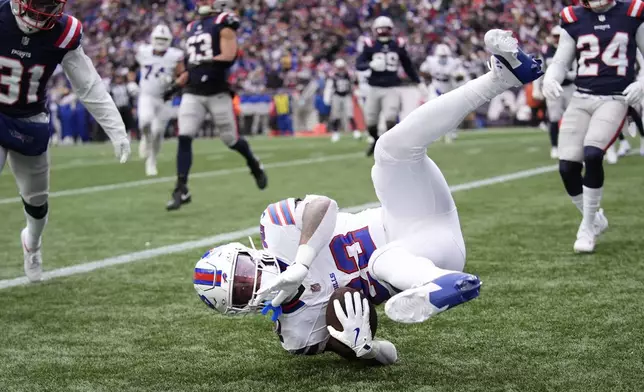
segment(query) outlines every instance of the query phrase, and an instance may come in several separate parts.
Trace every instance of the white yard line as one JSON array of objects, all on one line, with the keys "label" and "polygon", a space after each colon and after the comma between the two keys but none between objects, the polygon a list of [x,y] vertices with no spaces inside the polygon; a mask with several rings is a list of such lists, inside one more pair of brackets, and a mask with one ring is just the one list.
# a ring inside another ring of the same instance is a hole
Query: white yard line
[{"label": "white yard line", "polygon": [[[177,180],[175,176],[163,177],[112,184],[52,192],[49,195],[49,199],[67,196],[74,196],[130,188],[162,183],[171,183]],[[356,153],[334,155],[330,155],[319,157],[263,164],[268,169],[320,163],[358,158],[359,157],[364,157],[364,152]],[[190,175],[190,178],[206,178],[226,175],[238,173],[245,173],[249,170],[246,166],[235,168],[204,172],[195,173]],[[0,205],[16,203],[22,202],[20,197],[0,199]]]},{"label": "white yard line", "polygon": [[[130,263],[182,252],[199,248],[204,250],[216,244],[231,241],[249,236],[258,234],[258,227],[254,226],[242,230],[226,233],[191,241],[169,245],[153,249],[145,250],[108,258],[49,271],[43,273],[43,280],[48,280],[80,274],[116,265]],[[558,169],[558,165],[550,165],[465,183],[450,187],[452,192],[465,191],[535,176],[546,173],[553,172]],[[21,277],[16,279],[0,280],[0,290],[30,284],[26,277]],[[379,203],[369,203],[342,209],[346,212],[355,212],[379,206]]]}]

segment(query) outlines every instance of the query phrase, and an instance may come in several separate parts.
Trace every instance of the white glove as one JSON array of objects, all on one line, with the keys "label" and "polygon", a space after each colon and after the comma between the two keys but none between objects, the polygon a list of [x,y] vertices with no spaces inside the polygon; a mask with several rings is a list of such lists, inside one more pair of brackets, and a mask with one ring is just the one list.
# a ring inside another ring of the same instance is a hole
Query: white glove
[{"label": "white glove", "polygon": [[279,275],[271,285],[260,290],[257,294],[257,298],[256,302],[261,302],[265,298],[268,293],[279,290],[279,292],[271,302],[271,305],[275,307],[279,306],[286,300],[294,296],[297,292],[300,286],[308,274],[309,270],[305,265],[296,263],[288,267],[284,272]]},{"label": "white glove", "polygon": [[379,72],[385,71],[386,67],[386,62],[384,58],[379,56],[377,57],[372,59],[370,63],[369,64],[370,68],[374,71]]},{"label": "white glove", "polygon": [[117,159],[119,159],[120,163],[125,163],[128,159],[131,152],[130,142],[126,136],[124,136],[111,141],[112,142]]},{"label": "white glove", "polygon": [[330,335],[342,343],[350,348],[356,353],[357,357],[361,357],[371,352],[372,348],[372,334],[370,328],[369,318],[370,310],[369,303],[366,298],[362,299],[360,293],[356,291],[352,294],[347,291],[344,296],[347,314],[345,314],[338,299],[335,299],[333,304],[336,315],[343,328],[342,333],[331,326],[327,326]]},{"label": "white glove", "polygon": [[543,83],[542,92],[543,96],[547,99],[553,100],[560,97],[563,89],[560,83],[553,79],[545,79]]},{"label": "white glove", "polygon": [[630,106],[636,105],[640,103],[644,97],[644,85],[639,81],[635,81],[628,86],[622,93],[626,98],[626,103]]}]

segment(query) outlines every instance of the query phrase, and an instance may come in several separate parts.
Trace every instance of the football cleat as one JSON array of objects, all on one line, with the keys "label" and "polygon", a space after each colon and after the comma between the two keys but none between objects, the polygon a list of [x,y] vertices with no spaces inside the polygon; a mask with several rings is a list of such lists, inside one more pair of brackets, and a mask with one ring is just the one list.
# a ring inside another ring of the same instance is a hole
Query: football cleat
[{"label": "football cleat", "polygon": [[517,39],[512,36],[512,32],[498,29],[494,29],[487,32],[484,38],[487,49],[494,54],[490,60],[490,67],[494,74],[508,84],[517,87],[531,82],[539,78],[544,74],[542,65],[542,61],[526,54],[519,48]]},{"label": "football cleat", "polygon": [[145,170],[146,176],[157,176],[158,172],[156,162],[154,158],[150,156],[146,158],[145,166]]},{"label": "football cleat", "polygon": [[339,132],[333,132],[331,136],[331,141],[332,143],[336,143],[340,140],[340,136]]},{"label": "football cleat", "polygon": [[595,216],[595,219],[593,223],[593,228],[596,236],[600,236],[602,234],[607,230],[609,225],[607,219],[604,214],[604,211],[601,207],[597,212]]},{"label": "football cleat", "polygon": [[167,203],[166,208],[169,212],[170,211],[178,210],[182,205],[187,204],[191,202],[191,195],[186,185],[178,185],[174,190],[172,194],[172,199]]},{"label": "football cleat", "polygon": [[420,323],[439,313],[478,297],[480,292],[481,282],[477,276],[465,273],[453,272],[442,276],[427,284],[400,292],[391,298],[385,305],[385,313],[393,321],[404,323]]},{"label": "football cleat", "polygon": [[631,147],[629,142],[627,141],[629,140],[624,139],[619,143],[619,147],[617,153],[618,157],[623,157],[627,155],[630,151]]},{"label": "football cleat", "polygon": [[268,179],[266,174],[261,163],[260,164],[259,161],[257,166],[253,168],[251,168],[251,173],[255,180],[257,187],[261,190],[265,189],[267,187]]},{"label": "football cleat", "polygon": [[30,282],[38,282],[42,280],[42,256],[41,252],[40,247],[36,249],[29,249],[26,244],[27,244],[27,239],[28,233],[27,228],[24,228],[21,233],[21,241],[23,249],[24,259],[24,271],[26,275]]},{"label": "football cleat", "polygon": [[589,227],[582,221],[577,234],[577,238],[574,244],[573,248],[575,253],[593,253],[596,243],[596,236],[594,227]]}]

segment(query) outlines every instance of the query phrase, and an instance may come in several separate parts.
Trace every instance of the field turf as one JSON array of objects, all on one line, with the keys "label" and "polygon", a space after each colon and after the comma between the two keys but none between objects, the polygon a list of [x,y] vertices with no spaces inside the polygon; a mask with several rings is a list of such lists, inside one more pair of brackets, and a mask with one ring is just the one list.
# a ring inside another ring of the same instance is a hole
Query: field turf
[{"label": "field turf", "polygon": [[[160,251],[156,256],[31,285],[0,289],[0,391],[215,391],[219,392],[356,391],[583,391],[644,391],[644,269],[642,265],[644,222],[644,157],[630,156],[607,168],[604,207],[611,226],[591,256],[577,256],[571,251],[580,216],[566,195],[549,153],[546,133],[532,130],[516,130],[464,133],[451,145],[438,143],[428,150],[451,185],[468,184],[455,195],[468,251],[466,271],[480,275],[484,283],[480,298],[417,326],[394,324],[381,311],[378,335],[397,344],[401,361],[392,367],[369,368],[343,361],[332,354],[309,357],[293,357],[282,350],[269,319],[259,316],[228,318],[214,314],[197,299],[191,281],[193,265],[213,243],[170,254]],[[171,140],[164,147],[159,167],[160,178],[149,182],[143,175],[143,162],[136,158],[124,165],[115,164],[109,144],[52,148],[50,219],[44,239],[45,269],[50,271],[163,247],[254,227],[267,204],[288,197],[322,193],[336,199],[342,208],[376,201],[370,178],[371,161],[362,155],[367,144],[347,138],[334,145],[327,139],[254,139],[250,142],[267,167],[270,188],[259,193],[241,159],[216,140],[201,140],[196,143],[191,188],[195,201],[173,214],[163,208],[173,186],[175,145]],[[22,275],[22,254],[18,238],[25,220],[9,168],[0,177],[0,286]],[[472,182],[542,167],[543,173],[523,178],[502,177],[494,184]]]}]

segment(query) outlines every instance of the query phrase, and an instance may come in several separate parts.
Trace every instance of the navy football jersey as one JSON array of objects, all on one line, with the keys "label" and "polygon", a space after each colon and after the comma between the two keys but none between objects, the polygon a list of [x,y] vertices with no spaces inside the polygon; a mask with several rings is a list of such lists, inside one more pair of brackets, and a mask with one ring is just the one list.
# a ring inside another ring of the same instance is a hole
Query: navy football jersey
[{"label": "navy football jersey", "polygon": [[231,90],[228,82],[228,71],[234,62],[213,62],[213,58],[221,53],[220,46],[220,33],[222,29],[229,28],[236,31],[240,25],[238,17],[232,13],[224,12],[217,15],[203,18],[188,25],[187,31],[188,37],[186,41],[186,64],[189,76],[185,91],[192,94],[201,95],[213,95]]},{"label": "navy football jersey", "polygon": [[367,38],[365,44],[363,51],[359,56],[357,60],[356,68],[361,71],[369,69],[369,63],[377,56],[382,57],[385,61],[386,67],[385,71],[378,72],[373,70],[368,78],[368,82],[370,86],[381,87],[393,87],[398,86],[402,83],[397,73],[401,65],[409,78],[416,83],[421,83],[416,69],[412,63],[406,50],[404,40],[400,38],[384,42]]},{"label": "navy football jersey", "polygon": [[337,72],[333,74],[332,78],[333,84],[334,94],[342,96],[345,96],[351,93],[352,87],[352,77],[348,72],[344,71],[345,72]]},{"label": "navy football jersey", "polygon": [[31,34],[26,34],[21,31],[11,10],[9,0],[0,0],[0,36],[2,40],[0,47],[0,113],[14,118],[30,117],[47,111],[46,85],[52,74],[67,52],[79,47],[82,35],[82,24],[75,18],[64,14],[52,29]]},{"label": "navy football jersey", "polygon": [[635,81],[636,74],[635,70],[637,46],[635,37],[638,29],[644,20],[644,3],[640,0],[634,0],[626,2],[617,2],[614,7],[603,13],[594,12],[581,6],[568,6],[561,12],[562,26],[576,42],[578,68],[575,83],[580,92],[597,95],[620,95],[627,86]]}]

